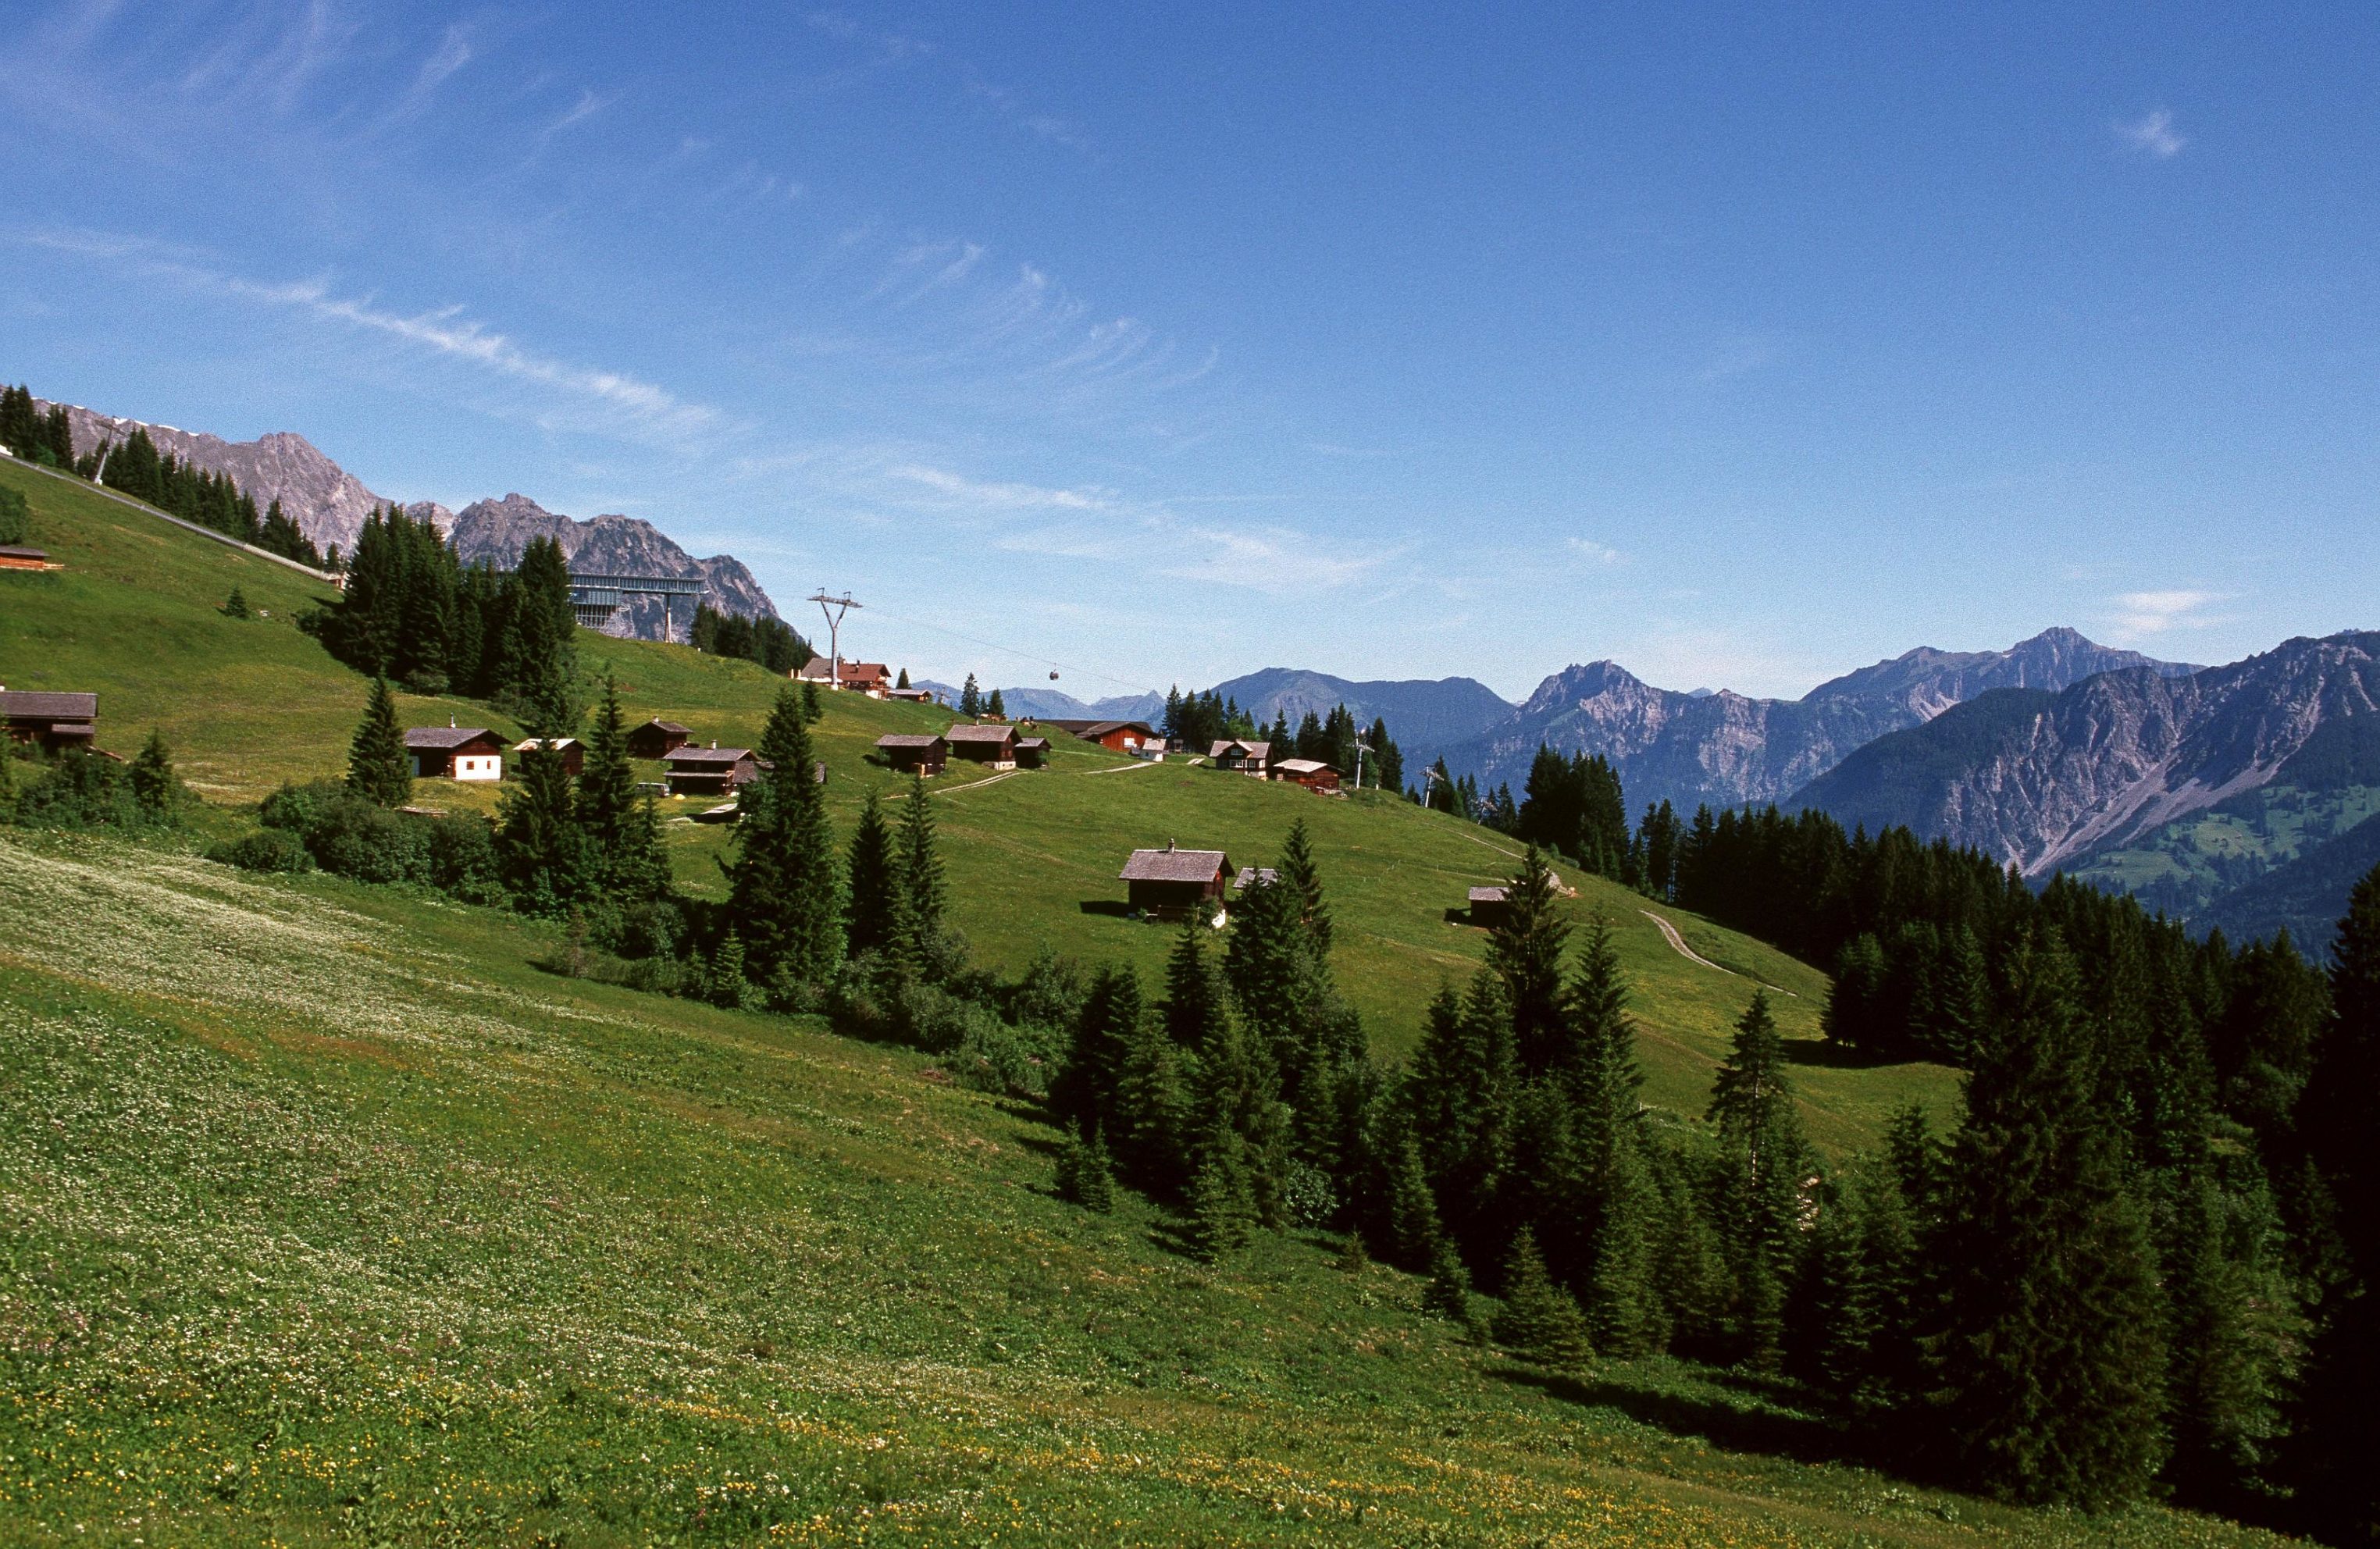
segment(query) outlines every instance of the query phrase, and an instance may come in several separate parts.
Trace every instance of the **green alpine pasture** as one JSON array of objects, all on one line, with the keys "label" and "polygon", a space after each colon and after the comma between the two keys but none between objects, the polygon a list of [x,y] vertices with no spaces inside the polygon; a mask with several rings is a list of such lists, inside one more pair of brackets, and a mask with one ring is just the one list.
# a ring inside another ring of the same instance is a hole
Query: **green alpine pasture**
[{"label": "green alpine pasture", "polygon": [[[278,782],[338,774],[366,687],[293,625],[319,585],[64,483],[3,465],[63,573],[0,575],[0,684],[100,692],[104,744],[128,749],[156,725],[208,805],[183,833],[144,839],[0,830],[0,1543],[39,1544],[816,1543],[2231,1545],[2274,1541],[2214,1521],[2145,1507],[2101,1519],[2001,1508],[1841,1461],[1835,1422],[1778,1388],[1662,1360],[1554,1376],[1504,1359],[1421,1308],[1421,1284],[1317,1236],[1272,1237],[1211,1268],[1183,1253],[1177,1223],[1133,1198],[1099,1216],[1053,1197],[1054,1132],[1029,1108],[958,1087],[924,1055],[841,1038],[814,1020],[723,1010],[550,974],[562,928],[406,889],[236,872],[196,856]],[[1499,835],[1382,797],[1329,800],[1176,762],[1148,767],[1063,741],[1050,769],[933,782],[955,914],[980,961],[1012,974],[1042,950],[1157,969],[1173,933],[1123,918],[1117,873],[1129,848],[1175,841],[1267,865],[1293,818],[1308,823],[1337,917],[1336,970],[1385,1056],[1411,1046],[1426,998],[1480,962],[1484,937],[1448,912],[1513,864]],[[1864,1144],[1908,1101],[1949,1110],[1950,1071],[1836,1064],[1815,1035],[1825,978],[1755,941],[1662,909],[1699,962],[1672,949],[1640,897],[1565,870],[1575,914],[1612,921],[1641,1028],[1648,1101],[1690,1117],[1755,984],[1773,986],[1809,1131],[1832,1150]],[[661,713],[723,744],[752,744],[781,683],[749,663],[581,634],[584,664],[615,676],[634,719]],[[817,732],[836,824],[903,782],[866,760],[876,735],[941,723],[936,711],[832,696]],[[716,897],[725,830],[663,804],[683,884]],[[407,697],[406,720],[494,720],[483,704]],[[422,782],[422,805],[484,811],[495,791]],[[221,611],[235,585],[257,617]]]},{"label": "green alpine pasture", "polygon": [[1820,1458],[1837,1444],[1827,1420],[1757,1385],[1660,1361],[1554,1377],[1503,1359],[1420,1310],[1420,1283],[1312,1239],[1275,1238],[1213,1269],[1178,1252],[1173,1224],[1132,1200],[1101,1217],[1051,1197],[1052,1133],[1027,1110],[951,1085],[925,1057],[835,1037],[811,1021],[725,1011],[542,973],[560,933],[504,914],[323,877],[259,878],[196,859],[175,843],[3,830],[0,846],[0,1540],[25,1544],[1265,1543],[1683,1545],[2251,1545],[2265,1536],[2149,1507],[2102,1519],[2017,1512]]},{"label": "green alpine pasture", "polygon": [[[1330,887],[1338,927],[1337,974],[1384,1055],[1402,1055],[1419,1035],[1423,1008],[1442,982],[1463,983],[1485,955],[1485,934],[1457,919],[1467,888],[1510,877],[1519,849],[1500,834],[1376,793],[1335,799],[1175,761],[1147,765],[1057,733],[1050,768],[997,776],[958,762],[931,784],[957,924],[983,962],[1014,975],[1044,948],[1089,962],[1130,960],[1154,986],[1172,931],[1123,917],[1120,871],[1131,849],[1167,844],[1226,850],[1234,865],[1270,864],[1293,819],[1305,819]],[[27,494],[37,540],[68,566],[64,572],[0,575],[0,684],[100,691],[103,742],[133,746],[152,724],[163,730],[188,781],[212,803],[250,804],[285,781],[339,777],[368,684],[295,627],[296,615],[332,594],[301,575],[173,526],[70,482],[0,462],[0,478]],[[1805,1123],[1814,1140],[1834,1151],[1859,1145],[1911,1101],[1947,1113],[1955,1090],[1951,1071],[1929,1064],[1847,1069],[1829,1062],[1817,1027],[1826,977],[1779,951],[1679,911],[1659,909],[1710,968],[1672,950],[1637,894],[1563,868],[1580,919],[1598,911],[1611,922],[1637,998],[1651,1103],[1698,1115],[1732,1027],[1759,983],[1773,986],[1779,1022],[1797,1051]],[[583,667],[615,677],[631,722],[657,715],[686,724],[698,741],[752,746],[784,681],[751,663],[580,631]],[[868,792],[895,798],[906,781],[868,760],[884,732],[941,730],[950,716],[936,708],[831,694],[814,737],[829,769],[829,812],[846,836]],[[662,802],[680,885],[719,899],[731,827],[692,821],[712,801]],[[482,702],[399,695],[399,715],[407,724],[510,724]],[[495,786],[418,781],[416,803],[454,811],[493,811]],[[235,586],[263,618],[228,619],[220,609]]]}]

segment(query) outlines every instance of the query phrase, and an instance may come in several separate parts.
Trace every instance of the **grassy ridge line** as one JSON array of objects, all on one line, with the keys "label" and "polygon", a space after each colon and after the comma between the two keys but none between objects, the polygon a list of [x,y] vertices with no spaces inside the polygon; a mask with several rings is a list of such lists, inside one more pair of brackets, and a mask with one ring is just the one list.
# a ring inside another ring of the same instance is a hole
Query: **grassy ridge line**
[{"label": "grassy ridge line", "polygon": [[1419,1315],[1416,1283],[1390,1271],[1342,1272],[1320,1247],[1273,1238],[1225,1269],[1198,1268],[1167,1248],[1167,1225],[1134,1203],[1097,1218],[1047,1196],[1049,1131],[1006,1105],[926,1080],[921,1058],[827,1035],[808,1021],[744,1015],[549,977],[529,965],[558,936],[519,918],[319,877],[259,879],[104,837],[0,835],[0,1536],[24,1543],[653,1542],[1256,1543],[1572,1544],[2246,1545],[2276,1540],[2149,1508],[2102,1520],[2004,1510],[1848,1466],[1797,1463],[1830,1445],[1823,1423],[1755,1389],[1659,1361],[1549,1383]]},{"label": "grassy ridge line", "polygon": [[101,498],[140,511],[200,537],[291,569],[319,582],[336,585],[334,574],[321,570],[173,514],[140,500],[10,454],[0,454],[0,458],[20,470],[78,485]]},{"label": "grassy ridge line", "polygon": [[[1465,981],[1485,955],[1485,934],[1444,918],[1471,885],[1502,879],[1517,846],[1469,824],[1369,793],[1340,799],[1174,762],[1149,767],[1061,735],[1048,769],[993,782],[963,763],[932,785],[958,922],[984,962],[1014,974],[1044,946],[1087,961],[1128,960],[1155,986],[1172,933],[1084,908],[1121,902],[1117,873],[1130,849],[1167,842],[1228,849],[1236,864],[1269,864],[1294,817],[1309,823],[1338,918],[1337,972],[1384,1055],[1409,1050],[1438,986]],[[103,743],[128,748],[160,725],[189,781],[214,803],[253,802],[283,781],[339,776],[365,684],[293,626],[297,613],[331,595],[280,569],[137,516],[85,487],[0,464],[0,481],[22,481],[40,539],[70,566],[65,573],[0,575],[0,682],[14,687],[100,689]],[[1697,1115],[1751,985],[1677,957],[1626,889],[1565,870],[1580,919],[1598,910],[1612,922],[1644,1033],[1648,1102]],[[1764,945],[1672,909],[1668,914],[1702,955],[1795,993],[1778,1002],[1779,1024],[1803,1057],[1796,1082],[1814,1139],[1838,1151],[1873,1139],[1894,1110],[1912,1100],[1947,1112],[1955,1092],[1952,1073],[1933,1065],[1849,1071],[1816,1062],[1825,976]],[[614,674],[632,720],[659,714],[688,724],[698,741],[752,745],[783,682],[755,664],[581,630],[577,646],[589,671]],[[941,729],[950,718],[938,708],[830,694],[816,736],[837,832],[847,837],[867,793],[897,797],[905,782],[865,760],[880,734]],[[710,801],[663,802],[673,865],[688,891],[720,898],[729,829],[685,821]],[[400,716],[410,724],[500,722],[485,704],[454,697],[400,696]],[[494,786],[421,782],[417,799],[452,811],[493,811]],[[217,611],[234,584],[273,617],[241,623]]]}]

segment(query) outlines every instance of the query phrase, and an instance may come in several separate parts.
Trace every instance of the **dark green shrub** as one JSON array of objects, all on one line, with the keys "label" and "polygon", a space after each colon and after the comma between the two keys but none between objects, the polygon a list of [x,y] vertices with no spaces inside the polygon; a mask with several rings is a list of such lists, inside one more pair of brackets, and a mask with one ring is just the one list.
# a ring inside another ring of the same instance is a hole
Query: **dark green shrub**
[{"label": "dark green shrub", "polygon": [[63,829],[145,826],[151,819],[137,798],[126,767],[117,761],[77,749],[65,751],[44,774],[30,784],[18,800],[17,820],[27,827]]},{"label": "dark green shrub", "polygon": [[283,829],[263,829],[240,838],[211,846],[204,853],[208,860],[250,871],[273,873],[300,873],[313,870],[313,859],[298,837]]},{"label": "dark green shrub", "polygon": [[287,782],[260,804],[259,821],[265,827],[303,834],[330,805],[348,797],[346,788],[338,781],[320,781],[300,785]]},{"label": "dark green shrub", "polygon": [[342,790],[336,799],[324,804],[305,829],[305,845],[323,870],[360,881],[375,883],[427,882],[432,879],[429,822],[385,810]]},{"label": "dark green shrub", "polygon": [[29,536],[30,514],[27,502],[21,492],[12,488],[0,488],[0,544],[22,544]]},{"label": "dark green shrub", "polygon": [[482,819],[471,817],[458,817],[443,819],[403,818],[426,830],[430,882],[462,902],[483,904],[501,904],[506,898],[499,877],[496,850],[489,825]]}]

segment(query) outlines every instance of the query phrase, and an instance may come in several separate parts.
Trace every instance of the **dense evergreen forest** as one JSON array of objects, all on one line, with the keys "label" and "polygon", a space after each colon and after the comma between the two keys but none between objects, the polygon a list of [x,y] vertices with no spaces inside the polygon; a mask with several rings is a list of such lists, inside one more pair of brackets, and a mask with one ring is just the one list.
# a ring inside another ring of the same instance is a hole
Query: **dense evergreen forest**
[{"label": "dense evergreen forest", "polygon": [[689,637],[694,647],[710,654],[754,661],[773,672],[788,675],[816,655],[808,642],[790,626],[775,618],[749,619],[712,609],[708,603],[698,603]]},{"label": "dense evergreen forest", "polygon": [[29,389],[22,385],[0,390],[0,443],[25,459],[94,481],[188,520],[310,566],[322,568],[325,559],[274,501],[261,515],[253,501],[234,480],[159,452],[144,428],[138,428],[123,442],[103,445],[76,458],[67,410],[58,405],[42,416]]}]

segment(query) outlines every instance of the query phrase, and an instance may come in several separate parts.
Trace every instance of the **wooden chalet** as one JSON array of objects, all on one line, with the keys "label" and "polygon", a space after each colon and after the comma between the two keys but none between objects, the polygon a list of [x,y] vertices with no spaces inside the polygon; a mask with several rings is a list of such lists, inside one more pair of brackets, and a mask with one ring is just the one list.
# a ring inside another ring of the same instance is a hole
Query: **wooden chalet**
[{"label": "wooden chalet", "polygon": [[1006,722],[981,725],[953,724],[945,734],[952,756],[970,761],[985,764],[994,769],[1014,769],[1016,766],[1016,730]]},{"label": "wooden chalet", "polygon": [[894,701],[923,704],[937,703],[938,699],[933,690],[918,687],[894,687],[885,691],[883,697]]},{"label": "wooden chalet", "polygon": [[9,545],[0,547],[0,570],[51,571],[64,569],[63,564],[51,561],[46,551],[34,548]]},{"label": "wooden chalet", "polygon": [[513,745],[515,755],[526,755],[542,747],[560,754],[565,773],[575,779],[583,773],[586,750],[585,744],[577,737],[566,737],[546,740],[526,739]]},{"label": "wooden chalet", "polygon": [[1134,720],[1094,720],[1066,719],[1048,720],[1044,723],[1113,751],[1141,756],[1160,756],[1166,744],[1154,730],[1144,722]]},{"label": "wooden chalet", "polygon": [[940,775],[945,768],[950,748],[945,737],[930,734],[888,734],[879,738],[874,744],[890,768],[897,771],[911,772],[929,777]]},{"label": "wooden chalet", "polygon": [[0,730],[10,741],[39,745],[44,749],[91,748],[95,743],[96,693],[30,691],[0,691]]},{"label": "wooden chalet", "polygon": [[1171,841],[1163,850],[1147,849],[1133,852],[1119,877],[1127,883],[1129,906],[1157,918],[1181,918],[1222,901],[1232,864],[1224,851],[1178,849]]},{"label": "wooden chalet", "polygon": [[1015,759],[1019,768],[1038,769],[1045,766],[1050,748],[1050,742],[1043,736],[1019,738],[1015,744]]},{"label": "wooden chalet", "polygon": [[1296,783],[1317,793],[1336,794],[1340,790],[1341,777],[1336,768],[1322,761],[1304,758],[1282,759],[1272,767],[1272,778],[1278,781]]},{"label": "wooden chalet", "polygon": [[691,741],[692,733],[688,728],[681,724],[655,718],[630,730],[625,737],[630,756],[638,758],[658,760]]},{"label": "wooden chalet", "polygon": [[1470,888],[1466,893],[1470,924],[1490,929],[1502,926],[1510,917],[1509,887],[1500,885]]},{"label": "wooden chalet", "polygon": [[408,728],[404,734],[415,778],[443,778],[463,781],[501,781],[505,745],[499,735],[487,728],[460,728],[451,723],[447,728]]},{"label": "wooden chalet", "polygon": [[859,691],[874,698],[885,698],[891,691],[894,676],[885,664],[845,660],[840,663],[840,682],[832,659],[815,657],[796,669],[793,675],[796,681],[820,683],[833,688]]},{"label": "wooden chalet", "polygon": [[750,749],[736,747],[721,748],[715,742],[707,747],[682,746],[670,752],[663,760],[668,791],[673,797],[729,795],[759,777],[765,766]]},{"label": "wooden chalet", "polygon": [[1269,742],[1232,739],[1214,743],[1209,751],[1209,760],[1217,768],[1263,778],[1267,773],[1270,756]]}]

